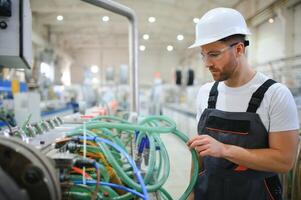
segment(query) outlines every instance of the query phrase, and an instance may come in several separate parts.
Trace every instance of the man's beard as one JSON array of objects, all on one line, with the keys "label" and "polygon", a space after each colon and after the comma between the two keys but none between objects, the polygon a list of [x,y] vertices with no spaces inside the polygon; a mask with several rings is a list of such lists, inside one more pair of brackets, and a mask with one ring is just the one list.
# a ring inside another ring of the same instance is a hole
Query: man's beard
[{"label": "man's beard", "polygon": [[212,73],[212,75],[214,80],[217,81],[225,81],[229,79],[233,74],[234,70],[236,69],[237,63],[238,62],[232,61],[231,63],[231,61],[227,63],[223,68],[224,69],[223,71],[219,71],[219,77],[216,77],[216,79]]}]

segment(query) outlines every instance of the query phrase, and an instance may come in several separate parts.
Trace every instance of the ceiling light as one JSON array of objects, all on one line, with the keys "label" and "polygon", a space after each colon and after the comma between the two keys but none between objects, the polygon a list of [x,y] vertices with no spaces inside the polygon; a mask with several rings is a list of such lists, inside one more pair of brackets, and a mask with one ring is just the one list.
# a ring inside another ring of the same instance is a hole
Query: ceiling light
[{"label": "ceiling light", "polygon": [[94,73],[98,73],[99,69],[100,68],[96,65],[92,65],[91,68],[91,72]]},{"label": "ceiling light", "polygon": [[107,16],[103,16],[102,19],[102,21],[107,22],[111,19]]},{"label": "ceiling light", "polygon": [[61,15],[58,15],[57,18],[58,21],[61,21],[65,18]]},{"label": "ceiling light", "polygon": [[145,51],[146,47],[144,45],[140,45],[139,47],[140,51]]},{"label": "ceiling light", "polygon": [[149,17],[148,20],[150,23],[154,23],[156,20],[156,18],[154,17]]},{"label": "ceiling light", "polygon": [[199,18],[194,18],[193,21],[194,23],[198,23],[199,22]]},{"label": "ceiling light", "polygon": [[177,40],[182,41],[184,38],[185,37],[181,34],[180,34],[178,35],[177,36]]},{"label": "ceiling light", "polygon": [[169,45],[165,48],[169,51],[173,51],[174,47],[171,45]]},{"label": "ceiling light", "polygon": [[148,34],[144,34],[143,37],[144,40],[148,40],[150,36]]},{"label": "ceiling light", "polygon": [[274,21],[274,19],[273,18],[269,18],[268,22],[269,20],[269,23],[273,23]]}]

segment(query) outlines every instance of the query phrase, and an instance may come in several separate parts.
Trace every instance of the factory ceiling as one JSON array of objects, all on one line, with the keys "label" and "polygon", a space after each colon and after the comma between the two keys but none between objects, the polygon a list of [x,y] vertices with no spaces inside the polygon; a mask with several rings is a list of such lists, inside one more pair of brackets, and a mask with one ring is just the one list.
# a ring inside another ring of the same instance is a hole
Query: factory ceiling
[{"label": "factory ceiling", "polygon": [[[79,0],[30,0],[33,17],[33,26],[34,36],[43,34],[45,42],[65,49],[72,50],[90,48],[123,48],[128,46],[128,20],[113,13]],[[211,1],[198,0],[116,0],[120,3],[131,8],[136,12],[138,19],[139,43],[155,49],[164,48],[168,45],[173,45],[175,49],[180,51],[185,49],[194,41],[194,18],[198,18],[209,9],[217,6],[234,7],[242,0],[209,0]],[[149,22],[149,17],[155,17],[155,22]],[[142,36],[145,34],[149,36]]]}]

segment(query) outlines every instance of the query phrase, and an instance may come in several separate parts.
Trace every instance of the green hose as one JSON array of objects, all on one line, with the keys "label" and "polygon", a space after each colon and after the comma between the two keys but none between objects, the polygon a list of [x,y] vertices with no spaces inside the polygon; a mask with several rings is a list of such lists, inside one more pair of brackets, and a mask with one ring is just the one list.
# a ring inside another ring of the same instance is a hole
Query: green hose
[{"label": "green hose", "polygon": [[158,190],[160,191],[162,198],[163,196],[163,200],[173,200],[169,193],[163,188],[163,187]]},{"label": "green hose", "polygon": [[105,128],[101,129],[97,129],[98,131],[102,131],[100,132],[95,132],[98,136],[103,137],[109,139],[118,145],[125,150],[126,149],[124,145],[119,138],[114,135],[109,129]]},{"label": "green hose", "polygon": [[[72,200],[90,200],[91,198],[91,196],[95,189],[95,186],[89,186],[81,184],[77,185],[73,185],[69,191],[66,194],[71,197]],[[108,200],[113,198],[119,196],[112,188],[105,186],[99,186],[97,196],[97,200],[103,200],[107,199]],[[102,195],[105,191],[108,194],[107,197],[106,197]]]},{"label": "green hose", "polygon": [[93,121],[104,120],[108,120],[118,122],[127,123],[125,124],[129,124],[131,123],[123,119],[118,117],[105,115],[106,116],[99,116],[95,117],[92,119],[90,120]]},{"label": "green hose", "polygon": [[[164,172],[162,176],[154,185],[147,184],[147,187],[148,192],[153,192],[159,189],[167,199],[172,198],[165,193],[166,192],[160,190],[160,189],[168,177],[169,173],[169,160],[167,152],[164,145],[159,137],[159,134],[171,133],[175,135],[181,139],[185,144],[188,140],[187,136],[176,129],[176,125],[174,121],[169,118],[165,116],[151,116],[144,119],[137,125],[133,125],[122,119],[114,117],[106,117],[102,116],[97,119],[108,119],[118,121],[118,123],[102,122],[104,121],[97,122],[94,120],[89,121],[91,122],[86,123],[86,128],[90,130],[95,129],[104,130],[104,128],[109,129],[115,129],[121,131],[125,131],[129,134],[133,134],[136,130],[140,132],[141,135],[145,134],[149,137],[151,150],[150,153],[150,165],[151,169],[155,170],[156,166],[156,157],[155,142],[160,148],[160,160],[158,168],[160,172]],[[135,182],[129,177],[105,144],[98,143],[100,149],[108,159],[109,163],[113,166],[117,173],[124,183],[138,191],[142,191],[140,185]],[[189,185],[183,194],[180,198],[180,200],[186,200],[192,190],[197,179],[199,169],[197,155],[195,151],[191,151],[192,155],[193,170],[191,180]],[[81,134],[83,130],[77,129],[69,134],[70,136],[80,134]],[[134,195],[127,194],[125,195],[119,197],[121,198],[116,197],[113,199],[128,199]],[[147,170],[145,177],[146,183],[148,182],[151,176],[150,174],[151,170]],[[154,127],[154,124],[161,124],[161,126]],[[88,130],[87,133],[88,136]]]}]

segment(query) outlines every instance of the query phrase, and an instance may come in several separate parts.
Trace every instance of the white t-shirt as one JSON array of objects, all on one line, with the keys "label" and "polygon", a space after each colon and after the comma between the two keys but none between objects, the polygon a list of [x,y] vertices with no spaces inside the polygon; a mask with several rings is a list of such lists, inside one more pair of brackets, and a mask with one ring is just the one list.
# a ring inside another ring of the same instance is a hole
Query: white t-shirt
[{"label": "white t-shirt", "polygon": [[[299,129],[299,123],[297,110],[295,102],[291,93],[288,88],[284,85],[280,83],[276,83],[271,86],[267,91],[264,96],[263,100],[256,113],[258,113],[267,131],[271,132],[293,130]],[[269,78],[258,71],[255,76],[247,83],[242,86],[233,88],[234,87],[229,87],[222,82],[219,83],[218,88],[218,97],[216,105],[216,109],[224,111],[233,112],[246,112],[248,107],[249,102],[253,93]],[[204,109],[208,107],[208,98],[212,85],[213,87],[214,82],[211,82],[204,85],[200,88],[198,93],[197,100],[197,121],[199,121],[201,115]]]}]

